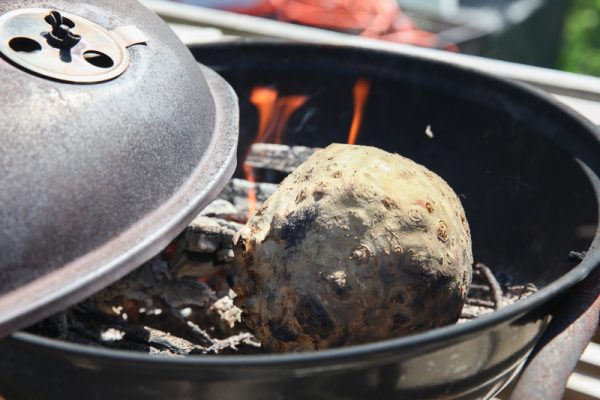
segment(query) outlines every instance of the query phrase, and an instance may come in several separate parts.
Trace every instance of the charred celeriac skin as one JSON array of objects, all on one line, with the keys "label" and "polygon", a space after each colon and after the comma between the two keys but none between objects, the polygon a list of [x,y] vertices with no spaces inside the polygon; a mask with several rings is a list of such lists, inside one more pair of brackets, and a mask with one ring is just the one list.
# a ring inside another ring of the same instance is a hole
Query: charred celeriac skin
[{"label": "charred celeriac skin", "polygon": [[285,179],[277,190],[238,233],[234,239],[234,252],[238,271],[235,279],[236,303],[245,313],[245,321],[269,352],[301,352],[377,341],[419,332],[457,322],[470,285],[473,260],[469,227],[459,198],[445,181],[424,167],[404,157],[371,147],[334,144],[317,152]]}]

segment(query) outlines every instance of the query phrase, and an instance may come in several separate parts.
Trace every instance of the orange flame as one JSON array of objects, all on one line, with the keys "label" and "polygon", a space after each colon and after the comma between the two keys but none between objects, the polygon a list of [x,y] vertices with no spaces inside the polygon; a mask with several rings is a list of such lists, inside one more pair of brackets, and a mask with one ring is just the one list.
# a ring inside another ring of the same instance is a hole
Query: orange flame
[{"label": "orange flame", "polygon": [[278,97],[278,90],[266,87],[255,87],[250,96],[250,102],[257,107],[259,114],[259,125],[257,135],[253,143],[264,142],[281,143],[286,126],[289,119],[295,111],[305,103],[308,97],[300,95]]},{"label": "orange flame", "polygon": [[[283,137],[288,121],[297,109],[304,105],[309,96],[295,95],[279,97],[278,90],[268,87],[258,86],[252,89],[250,96],[250,102],[258,109],[258,131],[253,143],[263,142],[282,143]],[[354,106],[354,114],[348,138],[348,144],[355,144],[360,131],[365,107],[370,91],[370,82],[365,79],[358,79],[353,88]],[[250,189],[248,193],[248,216],[253,215],[256,209],[257,199],[256,189]],[[243,163],[242,167],[245,177],[249,182],[256,183],[256,177],[253,168]]]},{"label": "orange flame", "polygon": [[362,122],[365,105],[370,91],[370,82],[365,79],[359,78],[355,84],[353,89],[354,105],[354,115],[348,138],[348,144],[355,144],[357,140]]},{"label": "orange flame", "polygon": [[[247,217],[253,215],[256,209],[257,199],[257,194],[255,188],[250,188],[248,191],[247,198],[248,206]],[[250,182],[256,183],[256,181],[252,167],[244,163],[242,167],[243,169],[245,178]]]},{"label": "orange flame", "polygon": [[305,103],[309,96],[297,95],[293,96],[289,96],[283,97],[276,102],[276,108],[274,117],[272,120],[272,132],[269,132],[272,138],[273,142],[278,144],[282,143],[284,133],[289,119],[297,109],[301,107]]},{"label": "orange flame", "polygon": [[259,122],[258,133],[253,143],[259,142],[263,139],[273,112],[274,110],[278,95],[278,91],[274,89],[266,87],[255,87],[252,91],[250,97],[250,102],[257,107],[259,116]]},{"label": "orange flame", "polygon": [[[307,102],[308,96],[301,95],[285,96],[280,98],[277,90],[273,88],[258,86],[252,89],[250,97],[250,102],[257,107],[259,116],[258,127],[258,131],[253,143],[263,142],[282,143],[284,133],[289,119],[297,109]],[[248,193],[248,216],[255,213],[257,200],[256,190],[252,189]],[[256,179],[253,168],[249,165],[243,164],[242,168],[246,179],[252,183],[256,183]]]}]

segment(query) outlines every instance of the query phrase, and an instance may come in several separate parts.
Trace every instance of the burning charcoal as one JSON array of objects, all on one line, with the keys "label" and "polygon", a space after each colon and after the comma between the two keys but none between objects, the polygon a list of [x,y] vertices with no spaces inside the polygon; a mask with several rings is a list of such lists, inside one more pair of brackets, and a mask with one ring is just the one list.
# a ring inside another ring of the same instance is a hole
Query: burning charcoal
[{"label": "burning charcoal", "polygon": [[181,279],[186,277],[193,278],[207,278],[218,272],[218,268],[215,265],[212,260],[207,260],[206,257],[199,257],[192,253],[186,252],[185,251],[179,253],[172,263],[171,269],[170,269],[173,275],[176,279]]},{"label": "burning charcoal", "polygon": [[219,196],[219,198],[227,200],[233,204],[234,204],[238,212],[238,221],[246,221],[249,211],[249,204],[248,199],[251,191],[256,199],[256,207],[260,207],[264,202],[269,197],[277,190],[278,185],[271,183],[256,183],[241,179],[232,179]]},{"label": "burning charcoal", "polygon": [[221,249],[232,249],[232,238],[242,226],[241,224],[223,219],[199,215],[190,224],[186,229],[183,235],[182,244],[182,248],[191,252],[206,253],[214,253]]},{"label": "burning charcoal", "polygon": [[256,143],[251,146],[244,163],[254,168],[269,169],[282,172],[291,173],[300,165],[308,159],[319,148],[315,148],[300,146],[291,146],[269,143]]},{"label": "burning charcoal", "polygon": [[168,288],[164,287],[161,288],[162,293],[160,295],[165,301],[169,305],[177,309],[192,305],[204,308],[208,307],[214,303],[216,297],[213,291],[204,283],[197,280],[189,279],[182,279],[171,283]]},{"label": "burning charcoal", "polygon": [[332,145],[317,152],[283,181],[279,188],[256,213],[234,239],[234,250],[239,269],[235,289],[239,296],[236,302],[245,312],[245,321],[268,350],[277,352],[313,350],[380,340],[417,332],[456,322],[466,297],[471,279],[473,261],[469,229],[459,198],[442,179],[425,168],[405,158],[368,146]]},{"label": "burning charcoal", "polygon": [[153,258],[142,266],[132,272],[101,291],[92,296],[92,300],[98,303],[105,302],[109,302],[120,296],[124,296],[132,298],[141,299],[147,297],[146,290],[163,286],[165,281],[170,281],[170,273],[167,264],[158,258]]},{"label": "burning charcoal", "polygon": [[242,226],[238,223],[204,215],[200,215],[187,227],[180,239],[177,252],[169,261],[173,275],[178,278],[190,277],[203,279],[212,288],[217,292],[224,290],[225,295],[230,287],[226,284],[226,279],[229,272],[229,266],[233,259],[232,241],[233,237]]},{"label": "burning charcoal", "polygon": [[200,215],[202,216],[218,218],[222,219],[229,220],[237,215],[238,211],[233,204],[226,200],[221,199],[217,199],[212,202],[205,208],[201,211]]},{"label": "burning charcoal", "polygon": [[175,261],[171,270],[176,279],[182,279],[191,278],[195,280],[200,280],[205,283],[220,297],[226,295],[230,288],[226,280],[231,268],[229,263],[223,263],[217,264],[212,260],[208,260],[204,257],[200,257],[196,254],[185,252],[181,252]]},{"label": "burning charcoal", "polygon": [[[106,314],[100,311],[90,302],[74,306],[69,325],[69,338],[81,343],[94,344],[117,349],[127,349],[146,352],[157,355],[181,356],[191,354],[218,353],[225,350],[236,351],[238,345],[261,346],[252,334],[231,327],[235,322],[239,322],[241,311],[234,306],[231,299],[235,294],[221,298],[215,302],[213,298],[209,305],[203,304],[204,308],[192,307],[185,311],[172,308],[181,300],[194,295],[193,291],[186,294],[186,288],[179,285],[185,282],[173,281],[174,290],[180,291],[176,298],[170,298],[166,295],[161,298],[152,298],[154,302],[165,310],[153,316],[151,310],[140,309],[139,318],[125,320],[113,313]],[[196,322],[207,329],[202,329]],[[120,305],[117,310],[122,313]],[[170,305],[163,301],[171,301]],[[187,318],[195,318],[193,322]],[[118,302],[121,298],[112,300]],[[184,299],[183,303],[190,302]]]},{"label": "burning charcoal", "polygon": [[98,309],[109,315],[114,315],[116,308],[121,308],[116,311],[120,314],[125,307],[125,315],[137,314],[140,307],[151,308],[158,301],[169,306],[173,312],[178,308],[191,305],[207,308],[217,300],[216,295],[205,283],[190,279],[173,279],[166,263],[160,259],[154,258],[139,268],[117,282],[92,296],[90,300]]}]

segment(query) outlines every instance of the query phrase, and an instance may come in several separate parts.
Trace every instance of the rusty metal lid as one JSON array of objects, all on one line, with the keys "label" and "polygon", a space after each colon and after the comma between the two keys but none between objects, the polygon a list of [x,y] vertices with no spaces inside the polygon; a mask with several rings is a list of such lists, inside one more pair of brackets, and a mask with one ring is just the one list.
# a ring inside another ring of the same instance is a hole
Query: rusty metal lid
[{"label": "rusty metal lid", "polygon": [[190,53],[162,20],[133,0],[70,1],[56,0],[49,9],[47,1],[25,0],[17,2],[0,2],[0,140],[0,337],[43,318],[82,299],[124,275],[158,252],[221,190],[234,171],[238,119],[237,100],[231,88],[214,72],[196,63]]}]

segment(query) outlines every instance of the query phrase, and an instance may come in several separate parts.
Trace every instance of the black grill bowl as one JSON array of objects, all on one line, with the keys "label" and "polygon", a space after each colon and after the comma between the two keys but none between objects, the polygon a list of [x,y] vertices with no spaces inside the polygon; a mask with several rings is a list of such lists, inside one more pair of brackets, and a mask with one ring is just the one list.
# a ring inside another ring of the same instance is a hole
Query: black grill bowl
[{"label": "black grill bowl", "polygon": [[[358,77],[370,79],[372,88],[358,142],[398,152],[426,166],[444,178],[460,196],[472,229],[475,259],[521,280],[535,282],[542,290],[529,298],[468,323],[381,342],[305,354],[230,356],[195,356],[184,359],[171,359],[81,346],[19,332],[0,342],[0,391],[8,399],[64,399],[68,398],[147,399],[488,399],[495,394],[520,370],[548,323],[553,310],[567,290],[587,276],[599,262],[598,250],[593,248],[598,212],[600,138],[593,126],[544,95],[528,87],[455,66],[397,54],[358,49],[292,44],[233,43],[192,47],[195,58],[224,76],[240,96],[240,156],[256,135],[257,115],[247,96],[255,85],[273,85],[283,94],[308,94],[311,99],[291,117],[283,142],[287,144],[324,146],[332,142],[345,142],[352,119],[352,86]],[[570,250],[589,250],[584,261],[577,265],[567,259]],[[435,135],[433,140],[424,134],[428,124]]]}]

